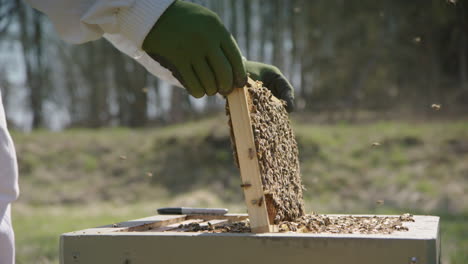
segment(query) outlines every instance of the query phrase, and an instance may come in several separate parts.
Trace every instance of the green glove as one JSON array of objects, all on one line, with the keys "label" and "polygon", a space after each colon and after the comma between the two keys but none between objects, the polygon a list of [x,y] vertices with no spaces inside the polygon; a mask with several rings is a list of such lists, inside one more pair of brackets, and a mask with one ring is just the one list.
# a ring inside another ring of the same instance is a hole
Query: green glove
[{"label": "green glove", "polygon": [[254,80],[263,82],[264,86],[271,90],[274,96],[287,102],[286,108],[288,112],[293,112],[295,107],[294,98],[294,90],[292,86],[286,78],[276,66],[270,65],[252,61],[246,61],[245,64],[247,71],[250,75],[250,77]]},{"label": "green glove", "polygon": [[169,69],[172,73],[187,90],[193,96],[197,98],[218,93],[225,95],[229,94],[234,87],[243,87],[247,80],[247,76],[241,53],[236,42],[215,13],[199,5],[182,1],[175,1],[161,16],[144,40],[143,48],[149,55],[163,66]]}]

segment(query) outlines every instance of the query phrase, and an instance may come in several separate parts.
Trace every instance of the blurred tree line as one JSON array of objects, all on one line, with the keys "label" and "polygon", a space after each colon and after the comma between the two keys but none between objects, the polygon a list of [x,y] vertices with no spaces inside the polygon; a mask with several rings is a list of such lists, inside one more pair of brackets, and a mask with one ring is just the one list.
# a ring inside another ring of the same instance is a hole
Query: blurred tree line
[{"label": "blurred tree line", "polygon": [[[273,64],[279,67],[295,86],[298,112],[344,112],[350,120],[359,110],[384,111],[403,109],[417,111],[433,103],[439,103],[461,111],[468,110],[468,24],[467,20],[468,2],[452,0],[380,0],[347,1],[343,0],[201,0],[192,2],[201,4],[218,13],[237,40],[246,58]],[[164,84],[149,74],[133,60],[119,52],[104,40],[97,41],[77,46],[67,44],[59,39],[48,19],[19,0],[0,0],[0,53],[18,48],[24,71],[24,81],[14,81],[9,72],[15,71],[5,58],[0,65],[0,84],[6,105],[15,93],[24,94],[24,106],[31,115],[31,127],[36,128],[48,125],[52,116],[50,109],[62,109],[68,117],[65,126],[99,127],[113,125],[137,127],[183,121],[214,110],[222,110],[224,99],[218,96],[195,101],[182,89],[164,89]]]}]

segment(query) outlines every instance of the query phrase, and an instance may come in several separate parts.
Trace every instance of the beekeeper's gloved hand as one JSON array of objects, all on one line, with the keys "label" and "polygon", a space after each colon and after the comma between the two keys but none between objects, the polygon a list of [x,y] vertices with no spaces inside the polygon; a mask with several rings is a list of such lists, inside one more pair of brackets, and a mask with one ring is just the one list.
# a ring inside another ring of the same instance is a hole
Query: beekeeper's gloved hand
[{"label": "beekeeper's gloved hand", "polygon": [[286,78],[276,66],[270,65],[252,61],[246,61],[245,63],[246,69],[252,79],[254,80],[263,82],[264,86],[271,90],[274,96],[287,102],[286,108],[288,112],[293,112],[295,107],[294,98],[294,90],[292,86]]},{"label": "beekeeper's gloved hand", "polygon": [[175,1],[161,16],[145,39],[143,45],[143,50],[162,65],[170,70],[191,95],[197,98],[218,93],[225,95],[229,94],[234,87],[243,87],[248,79],[240,51],[236,42],[215,13],[199,5],[182,1]]}]

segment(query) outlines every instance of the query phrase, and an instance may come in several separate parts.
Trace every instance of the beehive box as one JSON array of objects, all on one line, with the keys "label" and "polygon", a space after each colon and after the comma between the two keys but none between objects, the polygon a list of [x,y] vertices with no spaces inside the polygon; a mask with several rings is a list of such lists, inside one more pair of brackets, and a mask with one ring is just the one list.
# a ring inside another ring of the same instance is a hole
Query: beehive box
[{"label": "beehive box", "polygon": [[236,264],[241,263],[259,263],[278,264],[309,263],[386,264],[402,263],[423,264],[438,264],[440,255],[439,218],[434,216],[414,216],[415,222],[404,222],[407,231],[396,231],[390,234],[339,234],[321,233],[317,234],[305,233],[265,233],[261,234],[245,233],[230,233],[184,232],[191,222],[201,226],[214,226],[229,222],[238,222],[248,217],[244,213],[222,216],[160,215],[63,234],[60,239],[60,264],[83,263],[91,264],[95,263],[104,264],[112,263],[135,264],[172,263],[201,263],[205,264],[216,263]]}]

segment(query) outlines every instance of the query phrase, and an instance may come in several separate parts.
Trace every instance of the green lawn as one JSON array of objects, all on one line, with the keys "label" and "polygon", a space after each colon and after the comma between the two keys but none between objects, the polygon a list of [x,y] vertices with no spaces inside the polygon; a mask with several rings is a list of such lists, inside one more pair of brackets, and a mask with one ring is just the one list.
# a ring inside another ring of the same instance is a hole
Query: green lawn
[{"label": "green lawn", "polygon": [[42,263],[58,263],[58,255],[59,235],[66,232],[123,221],[127,219],[142,217],[150,213],[150,210],[145,211],[143,207],[139,205],[122,207],[117,205],[103,204],[98,204],[94,205],[74,206],[45,206],[24,208],[24,207],[15,208],[13,218],[16,236],[17,252],[17,264]]},{"label": "green lawn", "polygon": [[14,207],[13,214],[13,219],[16,236],[17,252],[17,263],[21,264],[42,263],[40,264],[53,263],[58,263],[58,254],[59,238],[60,234],[92,227],[121,222],[126,220],[142,218],[155,214],[157,208],[165,206],[170,203],[187,201],[189,199],[194,203],[208,207],[225,207],[229,208],[230,212],[238,212],[245,213],[242,204],[228,204],[222,203],[218,200],[207,201],[202,197],[211,195],[206,191],[197,191],[184,197],[178,197],[174,200],[148,202],[131,204],[103,203],[67,206],[62,205],[42,206],[27,206],[20,204]]},{"label": "green lawn", "polygon": [[[13,219],[16,232],[18,263],[58,263],[58,238],[60,233],[152,215],[157,207],[173,205],[188,206],[226,206],[233,212],[244,212],[238,172],[233,163],[225,117],[216,118],[158,129],[131,130],[127,129],[77,130],[54,132],[39,131],[27,134],[17,133],[13,134],[17,147],[21,174],[20,185],[23,193],[13,208]],[[347,124],[319,125],[295,121],[294,126],[299,144],[307,210],[322,213],[400,214],[405,213],[442,215],[442,232],[443,264],[468,262],[468,122],[460,121],[406,122],[378,122],[356,125]],[[376,204],[377,200],[384,200],[384,205]]]}]

